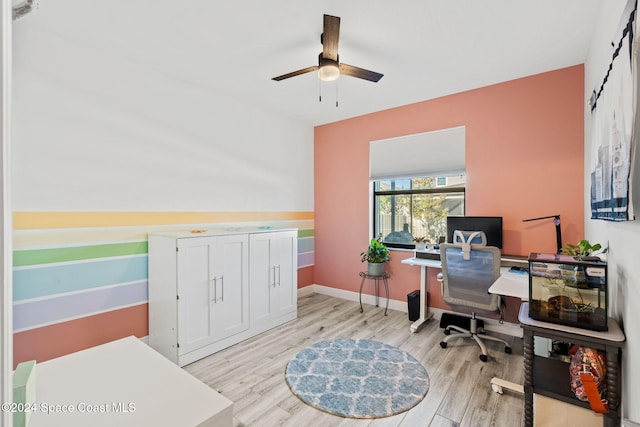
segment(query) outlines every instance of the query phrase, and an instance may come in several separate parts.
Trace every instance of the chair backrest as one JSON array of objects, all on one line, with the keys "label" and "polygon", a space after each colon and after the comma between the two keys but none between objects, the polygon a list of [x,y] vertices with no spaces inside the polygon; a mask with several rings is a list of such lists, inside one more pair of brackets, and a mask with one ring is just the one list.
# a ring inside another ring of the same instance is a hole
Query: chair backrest
[{"label": "chair backrest", "polygon": [[498,247],[471,245],[471,251],[465,256],[462,244],[455,244],[445,243],[440,245],[440,256],[442,265],[443,283],[443,297],[445,302],[451,305],[465,306],[484,311],[495,312],[500,309],[500,296],[488,293],[488,289],[500,275],[500,269],[501,253]]}]

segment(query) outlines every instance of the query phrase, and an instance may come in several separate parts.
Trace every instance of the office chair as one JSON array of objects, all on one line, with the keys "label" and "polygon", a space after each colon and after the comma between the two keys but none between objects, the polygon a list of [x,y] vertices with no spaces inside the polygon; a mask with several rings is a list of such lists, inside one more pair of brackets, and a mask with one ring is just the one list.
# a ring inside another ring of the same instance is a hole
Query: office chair
[{"label": "office chair", "polygon": [[[473,338],[481,348],[480,359],[485,363],[488,359],[486,346],[482,340],[496,341],[505,344],[505,353],[511,353],[511,348],[507,342],[499,338],[484,334],[483,328],[478,328],[475,310],[499,313],[501,300],[499,295],[489,294],[488,289],[500,275],[500,264],[501,252],[497,247],[458,243],[454,244],[445,243],[440,245],[440,252],[442,267],[442,273],[437,276],[442,284],[444,301],[450,305],[467,307],[473,309],[468,329],[455,325],[448,325],[444,332],[447,336],[440,344],[442,348],[446,348],[449,341],[461,337]],[[460,333],[451,334],[452,330]]]}]

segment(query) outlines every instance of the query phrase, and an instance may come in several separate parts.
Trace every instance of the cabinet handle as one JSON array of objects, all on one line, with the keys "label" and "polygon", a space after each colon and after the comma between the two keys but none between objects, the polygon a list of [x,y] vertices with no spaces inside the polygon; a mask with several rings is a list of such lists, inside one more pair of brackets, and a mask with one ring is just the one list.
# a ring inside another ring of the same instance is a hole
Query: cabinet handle
[{"label": "cabinet handle", "polygon": [[274,265],[273,267],[269,268],[271,269],[273,274],[272,273],[271,287],[272,285],[275,289],[276,284],[275,267]]},{"label": "cabinet handle", "polygon": [[221,286],[221,294],[220,301],[224,302],[224,276],[222,275],[220,276]]},{"label": "cabinet handle", "polygon": [[279,265],[277,265],[278,273],[278,278],[277,285],[280,286],[281,284],[281,266]]},{"label": "cabinet handle", "polygon": [[[217,280],[215,277],[210,280],[209,289],[209,301],[217,302]],[[211,289],[211,284],[213,284],[213,292]]]}]

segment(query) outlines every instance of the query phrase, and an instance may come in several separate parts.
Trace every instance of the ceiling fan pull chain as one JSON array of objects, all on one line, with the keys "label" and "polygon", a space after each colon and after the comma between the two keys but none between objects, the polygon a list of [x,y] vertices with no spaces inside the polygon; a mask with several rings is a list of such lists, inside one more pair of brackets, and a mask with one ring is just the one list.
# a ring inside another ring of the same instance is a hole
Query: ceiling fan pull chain
[{"label": "ceiling fan pull chain", "polygon": [[318,80],[319,84],[319,101],[321,104],[322,100],[322,81],[320,80]]},{"label": "ceiling fan pull chain", "polygon": [[336,81],[336,109],[338,106],[338,81]]}]

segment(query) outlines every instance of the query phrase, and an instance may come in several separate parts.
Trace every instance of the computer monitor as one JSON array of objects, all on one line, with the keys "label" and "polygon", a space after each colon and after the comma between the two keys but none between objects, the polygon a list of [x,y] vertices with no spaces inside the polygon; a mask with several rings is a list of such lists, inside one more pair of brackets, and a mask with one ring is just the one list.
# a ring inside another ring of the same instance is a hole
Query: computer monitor
[{"label": "computer monitor", "polygon": [[502,217],[478,216],[447,216],[447,242],[453,242],[453,235],[455,230],[472,231],[482,231],[485,233],[487,241],[487,246],[494,246],[502,249],[503,244],[502,239]]}]

